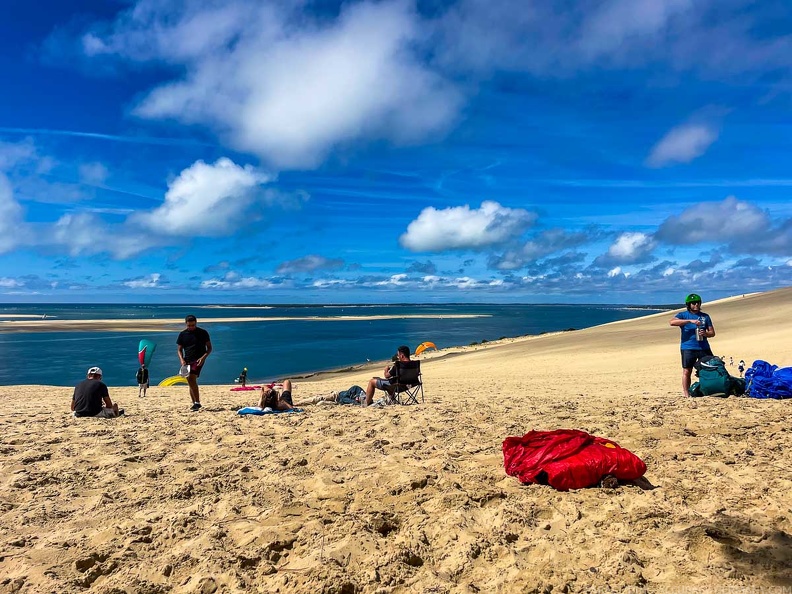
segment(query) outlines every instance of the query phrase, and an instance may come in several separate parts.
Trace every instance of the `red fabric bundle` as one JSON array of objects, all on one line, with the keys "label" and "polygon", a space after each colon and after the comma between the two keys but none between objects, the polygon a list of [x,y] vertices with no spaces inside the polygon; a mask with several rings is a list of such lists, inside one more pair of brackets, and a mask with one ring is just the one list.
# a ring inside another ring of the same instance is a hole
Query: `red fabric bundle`
[{"label": "red fabric bundle", "polygon": [[[610,474],[621,480],[634,480],[643,476],[647,468],[645,463],[635,455],[612,441],[575,430],[562,429],[553,431],[532,431],[521,437],[507,437],[503,443],[504,466],[508,475],[517,477],[523,483],[545,483],[563,491],[594,486],[606,475]],[[541,473],[546,473],[546,479]]]}]

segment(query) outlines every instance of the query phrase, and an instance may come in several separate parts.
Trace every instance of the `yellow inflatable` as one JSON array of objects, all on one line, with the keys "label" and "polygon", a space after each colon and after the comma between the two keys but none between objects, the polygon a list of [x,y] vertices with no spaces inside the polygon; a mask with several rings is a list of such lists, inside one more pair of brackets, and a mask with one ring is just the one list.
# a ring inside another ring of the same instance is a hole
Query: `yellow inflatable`
[{"label": "yellow inflatable", "polygon": [[187,379],[179,375],[175,375],[164,379],[157,385],[162,386],[171,386],[179,384],[188,384]]},{"label": "yellow inflatable", "polygon": [[433,342],[422,342],[416,349],[414,354],[417,356],[419,355],[426,350],[430,348],[432,348],[436,350],[438,350],[436,346]]}]

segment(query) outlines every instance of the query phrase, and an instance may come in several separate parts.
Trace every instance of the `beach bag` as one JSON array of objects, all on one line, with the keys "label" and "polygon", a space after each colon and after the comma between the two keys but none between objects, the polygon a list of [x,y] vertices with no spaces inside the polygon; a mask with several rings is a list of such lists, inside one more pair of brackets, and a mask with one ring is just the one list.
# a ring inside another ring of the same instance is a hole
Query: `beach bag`
[{"label": "beach bag", "polygon": [[502,446],[506,474],[515,476],[523,483],[547,484],[561,491],[596,486],[605,475],[612,475],[621,480],[635,480],[643,476],[646,471],[646,464],[636,455],[612,441],[577,430],[562,429],[551,431],[531,431],[521,437],[506,437]]},{"label": "beach bag", "polygon": [[746,388],[746,395],[755,398],[774,398],[779,399],[792,398],[792,367],[780,368],[765,361],[756,360],[750,368],[745,372]]},{"label": "beach bag", "polygon": [[730,376],[722,359],[716,356],[705,356],[696,363],[696,371],[699,381],[690,386],[689,393],[693,397],[706,396],[728,397],[730,395],[739,395],[745,392],[745,384],[744,380]]}]

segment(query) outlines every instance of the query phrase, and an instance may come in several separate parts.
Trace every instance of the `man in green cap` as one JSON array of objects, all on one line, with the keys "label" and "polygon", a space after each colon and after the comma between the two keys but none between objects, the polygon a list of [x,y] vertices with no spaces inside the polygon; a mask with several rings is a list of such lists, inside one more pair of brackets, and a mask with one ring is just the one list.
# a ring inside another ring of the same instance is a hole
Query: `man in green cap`
[{"label": "man in green cap", "polygon": [[689,390],[691,383],[691,375],[694,366],[702,357],[713,354],[707,339],[715,336],[715,330],[711,319],[709,315],[701,311],[702,300],[698,294],[692,293],[685,298],[686,311],[676,314],[670,321],[671,326],[680,327],[681,333],[682,385],[684,396],[689,396]]}]

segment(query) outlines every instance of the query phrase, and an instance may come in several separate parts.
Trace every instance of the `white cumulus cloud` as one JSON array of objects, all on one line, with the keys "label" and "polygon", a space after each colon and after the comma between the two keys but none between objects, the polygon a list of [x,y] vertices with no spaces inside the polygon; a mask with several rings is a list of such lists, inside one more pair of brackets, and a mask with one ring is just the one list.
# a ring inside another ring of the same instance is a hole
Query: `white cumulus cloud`
[{"label": "white cumulus cloud", "polygon": [[143,0],[116,20],[112,28],[98,26],[83,37],[83,51],[89,55],[118,55],[134,60],[157,60],[181,66],[185,75],[154,88],[133,111],[138,117],[173,120],[210,127],[237,150],[254,153],[276,168],[304,168],[317,166],[335,148],[362,140],[383,139],[399,144],[414,142],[447,129],[458,113],[462,99],[454,84],[427,66],[416,50],[427,28],[412,3],[400,0],[344,4],[337,18],[312,18],[301,3],[228,2],[221,8],[207,4]]},{"label": "white cumulus cloud", "polygon": [[163,204],[151,211],[130,216],[130,221],[166,235],[197,237],[223,234],[239,225],[241,216],[256,201],[258,187],[272,180],[269,176],[248,165],[241,167],[227,158],[220,158],[212,165],[199,160],[182,172],[170,185]]},{"label": "white cumulus cloud", "polygon": [[484,201],[479,209],[471,209],[469,205],[438,210],[433,207],[427,207],[408,225],[407,230],[400,238],[400,245],[412,251],[441,251],[459,249],[478,249],[516,239],[537,220],[536,214],[523,209],[511,209],[493,201]]}]

